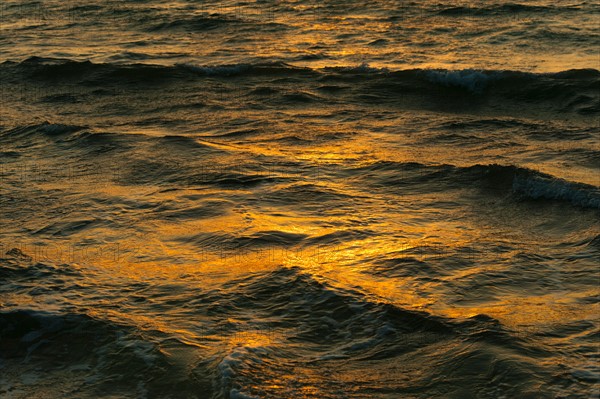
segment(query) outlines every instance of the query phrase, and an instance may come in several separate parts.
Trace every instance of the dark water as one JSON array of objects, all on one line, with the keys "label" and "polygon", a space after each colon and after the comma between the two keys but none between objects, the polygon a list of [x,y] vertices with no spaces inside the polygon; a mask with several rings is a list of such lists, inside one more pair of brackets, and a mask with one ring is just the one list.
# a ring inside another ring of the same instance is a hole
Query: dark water
[{"label": "dark water", "polygon": [[8,1],[0,3],[0,397],[18,398],[599,398],[600,202],[598,3],[577,1],[469,2],[258,1],[214,3],[187,1]]}]

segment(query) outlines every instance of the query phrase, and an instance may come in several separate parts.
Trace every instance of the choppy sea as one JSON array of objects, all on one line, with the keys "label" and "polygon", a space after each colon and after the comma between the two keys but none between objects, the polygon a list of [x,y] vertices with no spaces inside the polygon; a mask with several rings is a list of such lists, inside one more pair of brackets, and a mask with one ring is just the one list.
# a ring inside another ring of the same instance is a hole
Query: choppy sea
[{"label": "choppy sea", "polygon": [[0,10],[0,398],[204,398],[208,399],[291,398],[599,398],[600,204],[600,5],[593,1],[461,1],[255,0],[222,2],[137,0],[117,1],[2,1]]}]

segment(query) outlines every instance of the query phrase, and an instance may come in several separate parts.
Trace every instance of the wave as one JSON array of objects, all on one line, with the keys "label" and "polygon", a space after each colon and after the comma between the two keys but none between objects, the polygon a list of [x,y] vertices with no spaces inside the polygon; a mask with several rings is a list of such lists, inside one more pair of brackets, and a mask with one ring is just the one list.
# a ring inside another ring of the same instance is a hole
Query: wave
[{"label": "wave", "polygon": [[[325,281],[321,281],[297,267],[286,267],[248,277],[226,284],[232,291],[220,293],[218,306],[241,311],[247,308],[252,309],[267,320],[274,314],[281,314],[284,319],[278,319],[278,323],[294,330],[296,339],[307,340],[315,344],[326,345],[333,351],[337,345],[344,350],[354,351],[358,348],[346,345],[350,335],[354,341],[362,341],[367,337],[377,336],[377,328],[385,328],[388,335],[392,333],[399,335],[417,333],[434,334],[439,339],[451,339],[461,332],[471,332],[480,331],[487,326],[494,325],[489,330],[499,334],[491,340],[505,339],[509,333],[497,320],[482,314],[466,319],[446,319],[423,311],[409,310],[367,295],[355,290],[336,288]],[[400,354],[408,349],[397,346],[398,342],[382,336],[381,344],[396,346]],[[374,347],[363,346],[361,350],[368,352]],[[364,329],[372,325],[375,329]],[[327,328],[334,323],[335,328]]]},{"label": "wave", "polygon": [[[63,313],[23,309],[0,312],[0,358],[6,368],[2,379],[9,385],[21,386],[23,396],[34,396],[42,391],[51,397],[70,396],[84,397],[121,396],[125,391],[143,398],[147,393],[166,398],[173,397],[173,392],[189,395],[201,388],[188,382],[182,384],[178,379],[185,378],[177,368],[172,366],[166,356],[155,343],[145,339],[135,328],[104,320],[81,313]],[[22,385],[21,376],[27,374],[30,379],[30,384]],[[165,370],[169,370],[169,377],[165,378]]]},{"label": "wave", "polygon": [[45,121],[41,123],[13,128],[0,133],[1,136],[16,138],[14,137],[25,137],[33,135],[40,134],[47,136],[56,136],[67,135],[72,133],[79,132],[87,128],[84,126],[57,124]]},{"label": "wave", "polygon": [[418,185],[434,190],[445,190],[449,187],[462,188],[472,188],[477,181],[477,187],[495,195],[499,193],[504,195],[511,194],[515,199],[563,201],[582,208],[600,209],[600,188],[592,185],[565,180],[554,176],[527,168],[511,165],[490,164],[486,165],[479,164],[465,167],[459,167],[452,165],[427,165],[413,162],[401,163],[387,161],[374,163],[354,170],[379,186],[395,187],[410,185]]},{"label": "wave", "polygon": [[34,124],[12,127],[0,133],[0,142],[5,141],[13,143],[15,139],[26,141],[32,143],[38,140],[47,143],[49,138],[63,148],[81,151],[87,156],[96,156],[111,152],[130,151],[134,149],[136,145],[150,145],[152,150],[169,156],[174,150],[177,154],[216,153],[224,153],[224,151],[193,137],[181,135],[168,135],[158,136],[135,133],[103,131],[84,126],[55,123],[48,121]]},{"label": "wave", "polygon": [[501,77],[497,74],[487,74],[482,71],[472,70],[449,71],[432,70],[426,72],[426,76],[431,81],[446,86],[451,86],[461,88],[465,88],[474,93],[481,93],[488,85],[492,81]]},{"label": "wave", "polygon": [[81,273],[76,269],[72,267],[65,267],[57,266],[51,263],[39,262],[36,259],[44,255],[34,251],[31,255],[19,248],[12,248],[4,254],[0,254],[0,277],[4,279],[6,283],[22,279],[29,280],[36,280],[46,278],[59,278],[62,276],[80,277]]},{"label": "wave", "polygon": [[600,190],[596,187],[580,183],[575,183],[553,177],[552,176],[539,173],[527,173],[525,174],[516,174],[512,185],[513,191],[527,198],[534,199],[542,199],[566,201],[580,207],[600,209]]},{"label": "wave", "polygon": [[[296,267],[285,267],[272,271],[255,273],[229,281],[216,290],[182,290],[182,296],[167,306],[181,302],[183,315],[195,318],[191,326],[195,341],[209,337],[212,349],[206,350],[186,343],[173,334],[151,330],[141,330],[125,318],[119,322],[88,315],[83,311],[52,312],[27,309],[0,311],[1,359],[18,374],[29,364],[45,371],[41,381],[51,378],[62,383],[64,367],[77,367],[77,374],[68,373],[68,377],[85,384],[84,394],[135,392],[144,392],[153,397],[193,396],[194,392],[203,392],[213,398],[256,397],[295,397],[303,387],[311,386],[318,394],[331,391],[333,382],[318,375],[324,368],[333,367],[341,374],[366,371],[375,366],[401,363],[404,367],[423,374],[423,380],[399,381],[396,373],[391,373],[388,380],[364,381],[360,388],[371,395],[387,391],[380,386],[385,381],[396,392],[414,392],[415,388],[425,390],[443,387],[448,375],[463,376],[475,365],[470,359],[476,356],[478,368],[482,364],[502,370],[493,384],[505,384],[515,376],[509,371],[515,367],[525,370],[518,381],[534,380],[540,369],[530,369],[528,359],[551,355],[542,350],[532,348],[529,342],[502,325],[498,320],[483,314],[464,319],[453,319],[403,308],[352,288],[337,287]],[[301,369],[306,380],[294,387],[285,395],[273,387],[272,381],[287,379]],[[161,298],[172,291],[172,284],[145,285],[145,298]],[[188,367],[181,367],[175,354],[200,350],[185,358],[194,360]],[[436,367],[423,369],[423,362],[415,359],[430,358]],[[494,355],[499,346],[505,354],[501,360]],[[21,259],[24,254],[14,249],[12,256]],[[340,392],[348,393],[347,387],[339,386]],[[271,233],[255,237],[260,241]],[[275,240],[293,238],[276,236]],[[95,315],[99,305],[93,303]],[[29,389],[40,388],[33,384]]]},{"label": "wave", "polygon": [[317,73],[307,68],[295,67],[286,63],[277,61],[258,63],[249,63],[202,66],[188,63],[175,64],[169,66],[153,64],[136,63],[130,64],[95,63],[88,60],[76,60],[56,58],[47,58],[32,56],[20,62],[6,61],[0,64],[0,68],[10,68],[26,73],[30,76],[42,79],[77,79],[99,73],[108,77],[136,78],[140,80],[151,79],[186,77],[197,75],[217,76],[228,77],[242,74],[249,75],[259,75],[266,74],[271,75],[284,74],[288,75],[300,72],[310,72]]},{"label": "wave", "polygon": [[581,8],[577,6],[565,6],[555,5],[551,6],[522,4],[516,3],[507,3],[503,4],[496,4],[485,6],[456,6],[443,8],[437,12],[439,15],[448,16],[462,16],[469,15],[485,17],[491,17],[506,14],[522,18],[529,15],[533,16],[540,13],[559,13],[579,11]]},{"label": "wave", "polygon": [[[149,143],[154,152],[162,155],[149,160],[143,153],[138,156],[130,153],[129,158],[120,165],[121,184],[144,184],[152,182],[193,186],[212,185],[228,188],[257,186],[262,184],[283,182],[283,178],[233,166],[222,167],[184,163],[174,158],[172,153],[207,156],[227,155],[223,150],[188,136],[171,135],[154,137],[138,134],[113,134],[105,132],[94,132],[84,126],[45,123],[9,129],[0,133],[0,142],[7,141],[13,142],[15,138],[31,140],[36,137],[51,138],[61,145],[80,152],[82,157],[105,154],[109,151],[130,151],[134,144]],[[443,190],[448,186],[472,187],[473,181],[478,181],[480,188],[491,190],[495,193],[505,193],[521,199],[563,201],[582,208],[600,209],[600,188],[593,185],[570,181],[534,170],[513,165],[481,164],[464,167],[449,165],[427,165],[414,162],[402,163],[383,161],[353,169],[347,172],[357,178],[368,179],[368,184],[390,187],[411,186],[415,188]],[[297,206],[311,206],[306,200],[319,204],[325,199],[339,203],[341,207],[348,198],[335,190],[302,183],[283,187],[274,186],[266,200],[281,206],[293,203]],[[474,122],[454,122],[444,125],[445,128],[460,129],[490,125],[512,126],[516,121],[492,119]],[[594,151],[573,150],[578,159],[594,159]],[[458,136],[451,139],[463,142],[466,137]],[[299,199],[302,203],[290,202],[290,197]]]},{"label": "wave", "polygon": [[577,182],[573,182],[530,169],[511,165],[494,165],[476,165],[462,170],[469,175],[473,173],[484,178],[489,182],[499,188],[510,187],[512,193],[521,198],[532,200],[538,199],[564,201],[578,207],[600,209],[600,188],[595,186]]},{"label": "wave", "polygon": [[[492,130],[504,130],[508,133],[513,133],[518,129],[520,134],[524,134],[529,138],[539,141],[573,141],[577,140],[594,139],[597,130],[593,127],[566,126],[560,123],[554,123],[550,121],[521,120],[512,118],[468,118],[461,116],[462,118],[441,123],[437,128],[445,132],[440,138],[443,139],[448,131],[477,132]],[[569,151],[578,151],[574,149]]]},{"label": "wave", "polygon": [[148,21],[144,21],[145,30],[150,32],[159,31],[177,30],[192,31],[198,31],[211,30],[233,24],[238,25],[246,21],[231,17],[215,15],[210,16],[196,16],[189,18],[176,19],[172,21],[162,22],[155,24],[148,24]]},{"label": "wave", "polygon": [[270,62],[204,66],[185,63],[168,66],[148,64],[98,64],[87,61],[33,57],[20,62],[6,61],[0,65],[0,70],[15,70],[33,78],[57,81],[75,80],[88,83],[112,82],[116,80],[154,83],[179,79],[188,79],[197,76],[219,77],[223,78],[241,76],[253,77],[260,76],[299,76],[325,81],[332,79],[359,83],[367,81],[380,80],[391,83],[414,83],[414,90],[425,84],[441,87],[462,89],[472,94],[484,94],[490,91],[505,94],[512,93],[514,98],[523,97],[539,98],[539,93],[549,97],[568,96],[577,92],[578,89],[595,99],[594,93],[600,86],[600,71],[593,69],[575,69],[552,73],[538,73],[504,70],[475,70],[411,69],[394,71],[384,68],[375,68],[365,64],[354,67],[326,67],[318,69],[299,67],[279,61]]},{"label": "wave", "polygon": [[476,98],[485,97],[501,97],[512,102],[538,103],[555,102],[559,103],[560,110],[565,112],[572,111],[582,114],[596,114],[600,107],[600,97],[597,92],[600,87],[600,71],[593,69],[585,69],[571,70],[554,73],[535,73],[516,71],[495,71],[467,69],[458,71],[440,70],[432,70],[420,71],[426,79],[442,88],[458,90]]},{"label": "wave", "polygon": [[[519,354],[512,364],[521,366],[528,363],[525,359],[533,353],[529,344],[489,316],[479,315],[465,319],[448,319],[432,315],[426,312],[408,310],[352,290],[336,288],[292,266],[227,283],[227,289],[211,300],[208,311],[212,314],[225,311],[241,314],[252,310],[256,326],[267,321],[273,329],[264,326],[257,331],[273,331],[273,340],[266,340],[259,344],[256,339],[231,349],[217,364],[220,375],[219,381],[225,397],[234,397],[241,386],[243,394],[253,397],[272,397],[273,393],[263,389],[272,381],[283,378],[297,365],[302,367],[304,378],[311,378],[310,369],[321,370],[328,365],[343,373],[350,360],[353,369],[365,367],[364,371],[376,364],[394,364],[399,361],[407,368],[420,368],[420,372],[427,374],[427,381],[411,381],[411,389],[420,389],[425,385],[443,383],[437,380],[441,367],[450,369],[460,358],[470,365],[469,356],[485,354],[491,361],[490,348],[499,346]],[[331,382],[321,378],[305,382],[318,392],[331,390]],[[404,361],[413,357],[426,356],[437,364],[436,368],[423,370],[421,362]],[[409,388],[397,380],[389,381],[389,388],[401,392]],[[371,385],[374,381],[365,381],[363,385],[371,396],[381,388]],[[512,362],[501,360],[498,365],[504,369]],[[291,346],[302,348],[290,354],[285,350]],[[532,378],[531,374],[519,380]],[[378,379],[376,384],[381,385],[383,380]],[[206,297],[201,303],[207,305]],[[286,397],[295,397],[289,392]]]}]

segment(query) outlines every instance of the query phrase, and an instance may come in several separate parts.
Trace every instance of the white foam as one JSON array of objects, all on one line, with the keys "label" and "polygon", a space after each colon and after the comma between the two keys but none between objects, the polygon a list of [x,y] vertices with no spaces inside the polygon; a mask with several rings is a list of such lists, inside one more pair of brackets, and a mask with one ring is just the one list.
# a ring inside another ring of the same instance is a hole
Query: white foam
[{"label": "white foam", "polygon": [[247,351],[242,347],[235,347],[232,352],[224,357],[218,365],[218,367],[224,386],[228,385],[230,381],[235,375],[234,369],[242,363],[241,358],[245,355]]},{"label": "white foam", "polygon": [[229,395],[230,399],[258,399],[258,398],[246,394],[236,389],[231,389],[230,393]]},{"label": "white foam", "polygon": [[453,71],[449,70],[430,70],[426,71],[427,78],[432,82],[442,84],[448,86],[452,86],[465,88],[474,93],[478,93],[484,90],[487,86],[489,82],[495,79],[496,75],[490,75],[474,69],[466,69],[464,70],[457,70]]},{"label": "white foam", "polygon": [[339,69],[346,72],[359,73],[387,73],[390,71],[386,68],[380,68],[372,67],[367,63],[363,63],[357,66],[347,67],[342,67]]},{"label": "white foam", "polygon": [[252,66],[245,64],[232,65],[214,66],[199,66],[191,64],[183,63],[185,64],[177,64],[195,72],[201,73],[210,76],[227,76],[237,74],[249,70]]},{"label": "white foam", "polygon": [[542,198],[544,199],[569,201],[573,204],[579,206],[593,208],[600,208],[600,192],[596,190],[579,187],[575,184],[558,179],[542,177],[543,176],[515,176],[512,187],[513,191],[529,198],[536,199]]}]

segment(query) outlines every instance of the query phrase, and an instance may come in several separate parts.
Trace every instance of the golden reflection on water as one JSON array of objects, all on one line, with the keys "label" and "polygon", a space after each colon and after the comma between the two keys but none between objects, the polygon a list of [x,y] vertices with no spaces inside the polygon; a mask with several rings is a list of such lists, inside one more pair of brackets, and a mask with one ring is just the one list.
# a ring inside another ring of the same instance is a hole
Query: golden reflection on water
[{"label": "golden reflection on water", "polygon": [[[126,221],[124,227],[128,233],[116,232],[111,228],[92,228],[78,234],[78,241],[93,240],[117,245],[115,251],[72,259],[77,263],[90,263],[117,276],[142,280],[185,280],[187,284],[201,284],[206,287],[217,287],[221,284],[253,274],[270,272],[280,267],[300,267],[314,278],[338,289],[358,290],[377,302],[389,302],[404,308],[427,311],[441,316],[465,318],[484,313],[497,319],[507,326],[557,322],[566,318],[576,320],[589,311],[572,305],[573,297],[539,296],[525,296],[507,293],[478,302],[452,303],[452,293],[448,291],[447,284],[481,274],[499,266],[485,255],[469,266],[445,270],[446,275],[427,282],[416,276],[403,275],[378,277],[371,273],[374,261],[394,256],[434,264],[445,256],[467,248],[481,233],[478,225],[470,225],[461,220],[444,220],[445,210],[433,208],[411,211],[411,196],[404,195],[392,205],[384,193],[365,192],[352,181],[337,180],[330,170],[368,166],[373,159],[400,162],[419,161],[415,154],[403,152],[404,146],[388,147],[384,140],[379,147],[372,147],[372,137],[366,134],[332,145],[314,146],[304,150],[268,147],[262,145],[246,146],[243,151],[253,153],[255,157],[282,157],[313,166],[314,174],[303,176],[306,182],[344,194],[359,206],[351,205],[341,213],[335,207],[324,209],[321,217],[290,207],[281,208],[268,205],[259,200],[254,206],[237,206],[235,200],[219,201],[219,212],[198,217],[193,215],[172,220],[161,219],[151,210],[122,209],[121,214],[111,216],[115,222]],[[185,208],[223,198],[220,189],[191,187],[181,190],[167,190],[149,186],[131,187],[109,184],[90,187],[85,185],[75,187],[81,194],[92,188],[99,196],[158,204],[179,204]],[[316,244],[276,244],[240,247],[235,244],[228,245],[228,240],[243,237],[255,237],[274,231],[316,239]],[[341,231],[376,231],[377,235],[352,236],[323,244],[317,239]],[[227,191],[227,198],[254,193],[252,188]],[[243,338],[251,344],[269,343],[267,338],[256,335]],[[281,189],[292,188],[296,183],[277,183]],[[275,165],[267,173],[282,174]],[[151,322],[140,316],[141,325]],[[156,325],[161,330],[169,329],[167,325]],[[61,188],[56,183],[44,188]],[[597,304],[587,309],[599,310]],[[420,194],[421,201],[428,198]]]},{"label": "golden reflection on water", "polygon": [[247,348],[258,347],[258,348],[272,346],[274,342],[281,341],[281,336],[279,339],[273,331],[263,332],[265,331],[251,331],[246,330],[233,333],[229,339],[229,344],[231,347],[242,346]]},{"label": "golden reflection on water", "polygon": [[[419,110],[421,120],[396,104],[360,104],[386,117],[344,123],[344,113],[356,111],[350,103],[340,108],[279,110],[276,115],[240,110],[241,105],[230,102],[221,111],[205,114],[206,121],[216,125],[234,120],[273,120],[269,138],[262,141],[226,141],[194,126],[185,133],[164,128],[119,126],[121,116],[97,116],[96,127],[146,139],[181,134],[210,151],[222,151],[224,156],[203,160],[209,172],[218,171],[218,162],[241,168],[258,163],[256,175],[273,179],[261,185],[241,188],[214,188],[204,184],[185,183],[185,187],[117,184],[121,176],[113,176],[95,184],[85,177],[71,176],[65,181],[27,181],[43,192],[68,192],[67,202],[80,201],[102,211],[104,204],[117,204],[107,213],[99,213],[104,219],[70,235],[60,233],[21,240],[19,244],[37,260],[85,271],[91,291],[110,287],[117,280],[166,286],[160,316],[145,314],[134,301],[154,301],[141,292],[112,294],[85,310],[89,317],[136,324],[140,331],[159,331],[197,349],[213,352],[218,345],[225,353],[291,344],[289,333],[272,330],[235,330],[244,326],[244,320],[225,320],[232,328],[224,334],[196,329],[201,323],[212,324],[215,320],[182,320],[180,300],[194,290],[218,290],[226,284],[286,268],[298,268],[330,290],[349,291],[374,303],[384,303],[453,319],[464,319],[484,314],[498,320],[506,328],[533,334],[544,326],[598,319],[600,303],[581,305],[583,298],[597,296],[595,291],[572,293],[555,289],[550,293],[533,293],[504,286],[496,287],[492,277],[473,289],[480,295],[461,299],[458,284],[509,270],[512,253],[503,257],[475,249],[478,240],[517,243],[517,237],[504,237],[504,215],[494,215],[485,204],[470,205],[474,214],[482,213],[490,219],[473,220],[451,211],[463,205],[460,195],[470,191],[421,193],[397,187],[366,185],[351,170],[382,164],[382,171],[370,171],[374,181],[387,173],[385,163],[471,166],[504,154],[493,146],[470,152],[458,148],[420,145],[417,139],[428,119],[437,118],[436,112]],[[269,36],[254,35],[247,46],[267,58],[281,52],[305,55],[304,48],[326,49],[327,56],[293,64],[318,68],[357,66],[365,59],[371,68],[411,68],[506,67],[477,46],[463,53],[460,43],[433,39],[423,32],[411,42],[402,38],[401,30],[427,31],[433,22],[437,30],[473,35],[474,26],[443,19],[424,22],[417,18],[404,26],[376,22],[369,14],[316,21],[287,21],[304,29],[301,35],[282,35],[281,42],[269,43]],[[294,371],[269,377],[256,391],[284,391],[298,374],[305,380],[293,396],[311,398],[320,396],[319,382],[332,379],[315,368],[299,366]],[[144,48],[149,58],[177,52],[189,45],[197,60],[220,49],[219,44],[197,45],[214,39],[186,34],[182,37]],[[588,65],[598,57],[566,56],[547,61],[544,56],[513,52],[510,63],[532,70],[563,70],[567,66]],[[106,54],[119,54],[123,49],[105,32],[91,32],[77,39],[87,43],[72,45],[80,58],[92,58],[101,49],[97,60],[106,61]],[[394,55],[355,40],[357,19],[367,20],[370,33],[399,29]],[[535,160],[520,164],[575,181],[598,185],[598,173],[583,167],[568,171],[562,164]],[[299,188],[309,188],[325,198],[307,206],[301,197],[286,201],[273,197]],[[26,294],[4,293],[0,303],[14,303],[33,308],[45,299]],[[137,153],[138,158],[165,162],[178,156],[157,145]],[[45,120],[44,111],[19,110],[10,105],[0,112],[3,120],[27,119],[31,113]],[[54,214],[24,221],[24,230],[35,232],[63,216]],[[343,371],[335,376],[344,385],[382,377]],[[420,44],[433,55],[406,65],[397,54],[414,52]],[[525,235],[542,227],[537,220],[523,220],[511,215]],[[71,46],[73,39],[50,35],[44,39],[50,45]],[[173,361],[194,355],[180,353],[164,344],[162,349]],[[192,172],[201,173],[192,163],[203,157],[195,155],[184,161],[173,159],[173,164],[190,162]],[[271,141],[274,137],[298,139],[303,144],[293,145]],[[283,233],[282,242],[261,239],[273,232]],[[74,115],[70,121],[88,125],[87,117]],[[40,161],[39,168],[51,170],[55,161]],[[396,170],[398,182],[412,173]],[[36,46],[22,48],[24,54],[36,54]],[[422,378],[423,370],[414,370],[409,378]],[[389,134],[389,129],[399,124],[401,134]],[[93,217],[81,212],[74,217],[83,220]],[[549,142],[545,150],[563,151]],[[62,305],[43,304],[48,312]],[[393,377],[408,378],[404,369]],[[8,29],[23,28],[25,24],[4,26]],[[171,312],[164,303],[177,303]],[[193,121],[187,110],[180,116]],[[411,102],[400,95],[394,101]],[[458,262],[447,261],[458,253]],[[152,63],[173,63],[156,59]]]}]

